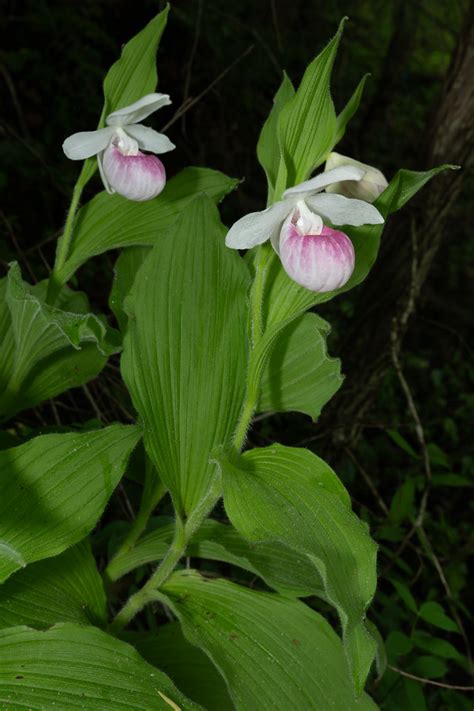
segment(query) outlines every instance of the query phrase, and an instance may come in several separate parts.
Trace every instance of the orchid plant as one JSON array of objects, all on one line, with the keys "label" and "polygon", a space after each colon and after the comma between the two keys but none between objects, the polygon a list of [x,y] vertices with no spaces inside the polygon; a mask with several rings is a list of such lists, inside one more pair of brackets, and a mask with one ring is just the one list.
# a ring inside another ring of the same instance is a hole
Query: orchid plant
[{"label": "orchid plant", "polygon": [[[366,688],[367,680],[383,672],[380,636],[370,621],[370,604],[377,586],[376,547],[366,524],[353,513],[349,495],[334,471],[312,451],[274,444],[254,449],[250,432],[256,414],[300,411],[315,419],[342,382],[339,361],[327,355],[328,324],[311,309],[362,282],[374,264],[386,218],[406,203],[442,167],[424,173],[399,170],[389,183],[380,171],[334,151],[360,102],[364,79],[337,116],[328,83],[344,25],[307,68],[297,90],[285,74],[259,140],[257,154],[268,181],[267,208],[242,217],[227,230],[221,223],[217,205],[239,182],[209,168],[186,167],[168,180],[159,156],[175,147],[168,138],[140,122],[171,102],[168,94],[156,93],[156,51],[169,14],[166,8],[126,45],[104,80],[104,108],[97,130],[75,133],[63,142],[67,158],[83,161],[49,282],[28,284],[15,263],[0,283],[1,381],[0,412],[4,423],[13,422],[16,414],[96,378],[114,354],[120,353],[121,374],[128,393],[126,422],[99,421],[34,435],[9,428],[10,446],[0,450],[0,697],[6,708],[281,710],[345,711],[377,708]],[[90,258],[120,248],[110,295],[111,316],[92,314],[87,296],[66,285],[77,269]],[[105,507],[120,483],[123,490],[142,492],[134,520],[100,523]],[[105,189],[80,207],[82,192],[98,168]],[[229,579],[215,576],[215,560],[228,564]]]}]

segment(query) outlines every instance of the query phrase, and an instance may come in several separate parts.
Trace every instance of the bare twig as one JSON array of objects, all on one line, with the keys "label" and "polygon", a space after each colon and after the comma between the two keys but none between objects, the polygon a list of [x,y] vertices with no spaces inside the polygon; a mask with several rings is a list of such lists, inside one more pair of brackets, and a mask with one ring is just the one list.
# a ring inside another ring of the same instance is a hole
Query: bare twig
[{"label": "bare twig", "polygon": [[367,471],[364,468],[353,453],[349,448],[345,448],[346,453],[357,468],[361,474],[364,480],[371,491],[379,506],[385,515],[389,515],[389,510],[386,504],[378,490]]},{"label": "bare twig", "polygon": [[447,689],[463,691],[474,691],[474,686],[465,686],[448,684],[417,676],[410,673],[402,670],[392,665],[388,664],[388,668],[397,673],[403,676],[422,683],[432,685],[443,688]]},{"label": "bare twig", "polygon": [[[191,84],[192,70],[200,36],[203,5],[203,0],[198,0],[197,16],[195,26],[195,32],[192,46],[187,68],[184,84],[183,95],[183,100],[182,104],[186,105],[189,100],[189,93]],[[186,130],[186,118],[183,114],[182,121],[182,128],[184,134]]]},{"label": "bare twig", "polygon": [[200,93],[195,98],[191,98],[180,106],[172,117],[160,130],[162,132],[166,132],[169,128],[172,125],[192,107],[197,103],[215,86],[243,59],[254,49],[255,45],[251,45],[225,69]]}]

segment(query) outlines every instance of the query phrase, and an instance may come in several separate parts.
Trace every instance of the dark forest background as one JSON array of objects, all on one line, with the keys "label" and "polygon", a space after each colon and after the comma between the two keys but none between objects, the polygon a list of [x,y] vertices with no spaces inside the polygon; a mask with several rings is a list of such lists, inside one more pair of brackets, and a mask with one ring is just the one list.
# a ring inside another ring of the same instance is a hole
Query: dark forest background
[{"label": "dark forest background", "polygon": [[[389,179],[399,167],[422,170],[444,162],[461,164],[461,170],[435,178],[408,208],[390,218],[378,263],[366,283],[318,310],[333,325],[329,352],[342,358],[345,384],[316,424],[303,415],[265,417],[256,424],[251,440],[258,446],[274,441],[309,447],[329,460],[350,490],[358,514],[368,521],[380,547],[380,586],[370,615],[386,642],[389,668],[381,680],[373,677],[369,689],[383,709],[472,709],[469,691],[455,688],[472,686],[469,632],[472,627],[472,598],[468,581],[468,564],[474,550],[472,487],[474,483],[472,434],[474,395],[472,323],[474,261],[473,225],[474,53],[473,5],[465,0],[239,0],[175,0],[158,55],[159,90],[170,94],[174,103],[153,121],[156,128],[171,120],[182,104],[203,95],[166,131],[178,148],[164,159],[169,176],[188,164],[208,166],[246,180],[222,205],[222,218],[227,225],[245,213],[264,207],[266,184],[254,148],[284,69],[298,82],[306,65],[334,34],[341,16],[350,16],[335,67],[331,91],[339,111],[364,73],[371,72],[362,104],[338,150],[381,169]],[[101,79],[120,53],[120,46],[144,26],[163,4],[152,0],[4,0],[0,2],[2,39],[0,46],[0,261],[2,277],[10,260],[19,260],[25,277],[35,281],[47,276],[79,166],[64,157],[60,146],[67,135],[95,127],[102,107]],[[86,420],[126,420],[115,360],[91,386],[20,416],[13,426],[25,430],[54,422],[58,426]],[[109,253],[81,268],[74,285],[87,291],[96,310],[106,312],[115,254]],[[121,489],[114,500],[115,515],[126,519],[129,502]]]}]

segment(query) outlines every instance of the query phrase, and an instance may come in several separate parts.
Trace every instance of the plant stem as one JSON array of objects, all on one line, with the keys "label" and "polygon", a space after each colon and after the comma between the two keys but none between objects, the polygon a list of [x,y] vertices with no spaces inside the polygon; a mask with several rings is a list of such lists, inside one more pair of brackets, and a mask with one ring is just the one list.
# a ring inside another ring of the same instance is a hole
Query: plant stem
[{"label": "plant stem", "polygon": [[131,596],[116,616],[109,627],[110,632],[116,632],[124,628],[147,603],[155,599],[155,591],[160,588],[173,572],[176,566],[185,553],[188,544],[192,537],[210,513],[221,495],[220,481],[216,478],[206,496],[191,514],[185,524],[177,515],[174,539],[164,559],[150,578],[138,592]]},{"label": "plant stem", "polygon": [[70,205],[67,215],[64,231],[58,241],[54,267],[49,280],[46,300],[50,305],[54,303],[64,282],[60,276],[60,271],[64,265],[69,255],[71,242],[73,234],[74,223],[80,200],[83,190],[86,185],[95,172],[96,167],[91,159],[87,159],[84,163],[80,174],[74,188]]},{"label": "plant stem", "polygon": [[[255,276],[250,293],[250,320],[251,342],[251,351],[254,351],[262,337],[264,329],[262,309],[266,278],[269,264],[272,254],[271,244],[265,243],[259,247],[255,267]],[[259,390],[248,378],[246,394],[242,410],[233,439],[233,444],[237,451],[241,450],[245,442],[248,430],[250,426],[254,412],[258,404]],[[250,365],[252,362],[252,352],[249,359]]]}]

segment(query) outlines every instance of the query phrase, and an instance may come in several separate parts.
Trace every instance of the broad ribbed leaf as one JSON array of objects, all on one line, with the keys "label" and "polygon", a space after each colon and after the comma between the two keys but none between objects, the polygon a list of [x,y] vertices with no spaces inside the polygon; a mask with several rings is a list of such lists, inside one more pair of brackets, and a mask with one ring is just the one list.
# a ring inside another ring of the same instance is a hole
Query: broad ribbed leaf
[{"label": "broad ribbed leaf", "polygon": [[344,108],[337,117],[336,124],[336,130],[334,138],[333,147],[342,139],[345,133],[347,125],[358,109],[360,104],[366,81],[370,74],[366,74],[361,80]]},{"label": "broad ribbed leaf", "polygon": [[129,105],[146,95],[155,91],[158,80],[156,66],[156,55],[159,43],[165,27],[169,10],[169,4],[165,9],[147,24],[145,28],[132,38],[122,49],[121,56],[112,66],[105,77],[103,86],[105,99],[103,117],[118,109]]},{"label": "broad ribbed leaf", "polygon": [[238,181],[211,169],[190,167],[185,169],[168,181],[162,193],[155,199],[144,202],[133,202],[116,194],[110,195],[104,191],[97,195],[78,212],[70,255],[64,266],[60,271],[60,278],[65,283],[86,260],[112,249],[137,245],[146,245],[153,246],[158,241],[172,237],[168,229],[176,219],[180,212],[200,193],[205,193],[217,203],[236,186]]},{"label": "broad ribbed leaf", "polygon": [[106,600],[101,578],[97,570],[94,558],[91,552],[89,542],[85,540],[63,552],[61,555],[36,562],[17,572],[0,586],[0,629],[21,625],[44,629],[58,622],[74,622],[85,625],[106,625]]},{"label": "broad ribbed leaf", "polygon": [[327,353],[326,338],[330,330],[329,324],[315,314],[307,314],[286,327],[276,341],[263,373],[258,411],[299,411],[307,414],[316,421],[323,407],[340,387],[343,381],[339,360],[329,357]]},{"label": "broad ribbed leaf", "polygon": [[152,247],[145,247],[138,246],[123,249],[114,266],[114,279],[109,299],[109,305],[115,316],[122,332],[125,332],[128,321],[128,317],[124,310],[124,302],[132,287],[138,270],[149,253]]},{"label": "broad ribbed leaf", "polygon": [[19,446],[0,452],[0,578],[0,583],[17,570],[32,562],[57,555],[86,536],[98,521],[112,492],[122,476],[127,460],[141,433],[136,426],[113,425],[102,430],[79,434],[56,434],[39,436]]},{"label": "broad ribbed leaf", "polygon": [[205,651],[226,679],[230,694],[237,711],[247,711],[251,709],[289,711],[297,709],[316,709],[320,711],[342,711],[377,708],[367,695],[355,698],[341,642],[328,623],[317,613],[298,601],[285,598],[279,595],[253,591],[222,580],[207,580],[194,573],[174,574],[161,590],[181,622],[184,633],[189,641]]},{"label": "broad ribbed leaf", "polygon": [[376,546],[369,535],[367,526],[359,520],[352,511],[348,494],[331,468],[317,456],[307,450],[276,446],[248,451],[234,463],[222,461],[225,507],[231,521],[237,530],[250,541],[280,541],[312,561],[324,584],[324,597],[336,607],[341,621],[346,649],[352,668],[357,690],[363,688],[375,651],[374,643],[364,624],[366,610],[374,594],[376,586]]},{"label": "broad ribbed leaf", "polygon": [[189,513],[208,491],[215,474],[215,466],[209,462],[215,445],[228,443],[235,427],[243,399],[247,354],[247,315],[246,302],[249,279],[247,268],[236,251],[225,248],[224,239],[225,231],[219,220],[217,210],[208,197],[202,196],[189,205],[169,235],[157,243],[139,271],[126,306],[131,318],[124,344],[122,372],[135,406],[143,421],[145,446],[162,479],[169,488],[179,512]]},{"label": "broad ribbed leaf", "polygon": [[155,666],[168,675],[180,690],[193,700],[201,704],[208,711],[232,711],[234,707],[228,693],[226,683],[206,654],[197,647],[189,643],[183,635],[180,624],[176,622],[160,626],[157,634],[147,633],[124,633],[123,639],[133,645],[147,662]]},{"label": "broad ribbed leaf", "polygon": [[[260,577],[271,587],[284,594],[299,597],[312,595],[318,589],[320,595],[324,595],[324,588],[321,578],[314,565],[306,555],[300,555],[294,550],[279,542],[261,543],[251,543],[245,539],[231,526],[210,519],[205,522],[192,538],[186,552],[189,557],[225,562],[244,569]],[[141,566],[157,561],[165,557],[174,534],[173,518],[161,516],[152,520],[150,529],[131,550],[115,558],[109,566],[110,576],[114,580]]]},{"label": "broad ribbed leaf", "polygon": [[[0,397],[0,415],[7,416],[63,391],[67,388],[84,382],[98,374],[105,364],[108,356],[120,349],[120,334],[107,326],[104,319],[87,312],[87,301],[84,296],[65,289],[61,295],[58,307],[48,305],[45,300],[45,282],[32,287],[22,280],[18,265],[14,262],[8,274],[5,298],[8,312],[3,314],[4,339],[1,345],[3,391]],[[87,349],[82,363],[82,349]],[[46,373],[43,382],[43,369]]]},{"label": "broad ribbed leaf", "polygon": [[[286,166],[287,176],[286,185],[278,186],[283,189],[294,185],[305,180],[315,168],[323,162],[332,145],[336,128],[336,115],[329,87],[331,73],[343,29],[343,19],[335,36],[321,53],[308,66],[294,97],[287,102],[281,111],[278,122],[278,133],[280,146]],[[276,193],[276,200],[281,196]]]},{"label": "broad ribbed leaf", "polygon": [[36,631],[23,626],[0,631],[0,679],[1,699],[7,709],[56,709],[60,710],[79,709],[94,711],[152,711],[189,710],[202,708],[182,695],[166,675],[146,662],[133,647],[93,627],[82,627],[67,623],[58,625],[47,631]]},{"label": "broad ribbed leaf", "polygon": [[294,96],[295,92],[293,85],[286,72],[284,72],[282,82],[274,98],[273,105],[268,117],[261,131],[257,147],[257,153],[258,159],[266,174],[268,186],[268,204],[273,203],[273,192],[276,182],[282,156],[278,138],[278,120],[282,109],[289,100]]}]

